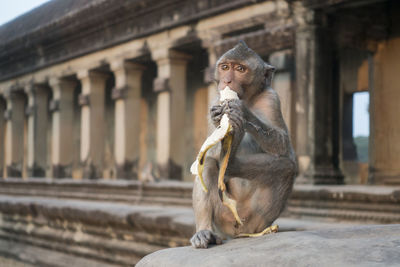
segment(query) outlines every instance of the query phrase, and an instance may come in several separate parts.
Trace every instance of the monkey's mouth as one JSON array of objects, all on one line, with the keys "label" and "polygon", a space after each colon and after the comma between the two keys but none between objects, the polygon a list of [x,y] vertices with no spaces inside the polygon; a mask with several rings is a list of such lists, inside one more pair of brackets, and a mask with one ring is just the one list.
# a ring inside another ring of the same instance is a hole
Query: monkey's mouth
[{"label": "monkey's mouth", "polygon": [[229,87],[230,86],[226,86],[223,90],[220,91],[220,102],[222,102],[226,100],[237,99],[239,98],[238,92],[237,92]]},{"label": "monkey's mouth", "polygon": [[233,98],[226,98],[222,99],[222,94],[226,94],[223,92],[228,92],[228,89],[231,94],[235,94],[235,97],[232,99],[242,99],[243,91],[244,90],[238,89],[240,90],[236,90],[228,86],[225,86],[224,89],[219,89],[220,97],[220,102],[222,102],[222,101],[231,99]]}]

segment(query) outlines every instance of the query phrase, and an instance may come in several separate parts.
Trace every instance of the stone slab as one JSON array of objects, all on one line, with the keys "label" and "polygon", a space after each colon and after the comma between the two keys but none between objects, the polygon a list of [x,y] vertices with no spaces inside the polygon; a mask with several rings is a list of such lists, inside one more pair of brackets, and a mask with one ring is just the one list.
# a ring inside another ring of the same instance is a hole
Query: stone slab
[{"label": "stone slab", "polygon": [[35,217],[42,216],[47,220],[58,220],[56,219],[77,221],[88,224],[101,226],[136,227],[140,229],[165,230],[172,232],[177,236],[185,237],[191,235],[194,230],[194,217],[192,209],[184,207],[169,206],[131,205],[119,203],[114,203],[94,201],[68,200],[34,197],[22,197],[4,196],[0,195],[0,213],[9,214],[30,215]]},{"label": "stone slab", "polygon": [[101,267],[114,267],[121,266],[110,263],[107,263],[73,255],[57,251],[50,251],[47,249],[25,244],[18,243],[7,240],[0,240],[0,255],[4,256],[6,257],[0,257],[0,266],[7,267],[26,267],[41,266],[64,267],[68,267],[72,266],[77,267],[88,267],[92,266]]},{"label": "stone slab", "polygon": [[[32,197],[0,196],[0,242],[13,241],[15,247],[22,247],[29,245],[29,251],[35,251],[36,246],[45,248],[45,256],[62,259],[64,254],[74,255],[83,258],[91,258],[103,263],[107,262],[124,266],[133,265],[145,255],[164,248],[188,245],[190,236],[194,233],[194,220],[193,211],[186,207],[135,205],[94,201],[72,200]],[[0,245],[0,254],[20,259],[26,253],[22,250],[9,250],[10,245]],[[98,266],[96,265],[77,265],[73,264],[68,266]],[[40,264],[37,266],[54,266]],[[56,252],[61,251],[62,255]],[[12,255],[7,254],[12,251]]]},{"label": "stone slab", "polygon": [[[22,247],[29,244],[29,251],[34,251],[36,247],[46,248],[47,254],[55,259],[63,256],[53,252],[60,251],[66,254],[72,254],[77,257],[92,258],[100,262],[109,262],[113,264],[131,265],[135,263],[148,254],[164,248],[188,245],[195,228],[193,211],[191,207],[174,206],[142,205],[111,202],[49,198],[43,197],[0,195],[0,242],[10,240]],[[347,227],[349,223],[340,223],[334,220],[328,222],[312,221],[302,218],[286,218],[282,217],[277,220],[281,232],[288,231],[299,231]],[[25,253],[14,249],[14,255],[8,255],[19,259]],[[7,245],[0,246],[0,255],[10,252]]]},{"label": "stone slab", "polygon": [[161,266],[286,266],[400,266],[400,224],[391,225],[356,226],[345,228],[330,229],[315,231],[289,232],[282,232],[257,238],[236,239],[208,249],[195,249],[191,247],[172,248],[158,251],[143,258],[136,266],[140,267]]},{"label": "stone slab", "polygon": [[[9,178],[0,180],[0,195],[41,197],[63,199],[72,199],[88,201],[100,201],[115,202],[138,205],[182,206],[191,208],[192,204],[191,196],[193,183],[189,182],[163,181],[152,183],[142,183],[138,181],[114,180],[82,180],[38,178],[24,179]],[[300,185],[295,185],[284,214],[284,217],[305,218],[317,221],[332,221],[332,220],[358,223],[389,224],[400,223],[400,186],[383,186],[349,185],[334,186],[318,185]]]}]

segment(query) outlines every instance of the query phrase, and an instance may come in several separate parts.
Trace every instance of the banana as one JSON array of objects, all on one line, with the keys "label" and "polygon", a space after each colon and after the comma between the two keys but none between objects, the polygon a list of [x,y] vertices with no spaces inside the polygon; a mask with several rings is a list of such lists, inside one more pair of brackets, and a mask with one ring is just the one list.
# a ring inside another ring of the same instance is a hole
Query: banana
[{"label": "banana", "polygon": [[278,225],[272,225],[272,226],[265,228],[262,232],[258,233],[250,234],[243,233],[236,236],[236,237],[240,238],[241,237],[259,237],[264,235],[278,232],[279,228]]},{"label": "banana", "polygon": [[[195,161],[190,168],[191,173],[198,176],[204,192],[208,192],[207,186],[205,184],[202,173],[203,173],[205,160],[205,156],[208,150],[221,141],[222,142],[221,151],[223,158],[220,167],[218,178],[218,187],[222,203],[230,209],[234,216],[236,221],[241,225],[243,225],[237,211],[237,204],[235,200],[230,198],[226,192],[226,186],[224,182],[224,177],[230,156],[233,137],[233,129],[229,121],[227,114],[223,114],[220,124],[210,136],[205,140]],[[239,99],[237,93],[227,86],[222,90],[220,92],[220,101],[221,105],[225,100]]]}]

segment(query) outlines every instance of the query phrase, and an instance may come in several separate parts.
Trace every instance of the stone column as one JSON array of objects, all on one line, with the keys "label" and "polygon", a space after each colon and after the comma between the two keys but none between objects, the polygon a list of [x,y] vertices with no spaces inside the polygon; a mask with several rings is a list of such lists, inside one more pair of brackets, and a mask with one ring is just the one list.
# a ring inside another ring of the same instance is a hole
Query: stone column
[{"label": "stone column", "polygon": [[[208,84],[207,89],[207,95],[208,101],[207,105],[209,109],[215,102],[217,98],[218,94],[217,85],[214,78],[215,72],[215,65],[217,61],[218,60],[216,51],[214,46],[212,46],[210,41],[206,40],[208,41],[203,41],[203,45],[207,49],[208,55],[208,66],[205,71],[204,74],[204,84]],[[208,133],[211,134],[213,130],[213,126],[210,125],[212,124],[208,124]],[[207,117],[208,115],[208,109],[207,111]]]},{"label": "stone column", "polygon": [[52,165],[51,168],[52,177],[57,178],[72,177],[73,147],[73,127],[74,123],[73,118],[74,111],[73,110],[73,97],[77,82],[63,79],[50,79],[50,85],[53,92],[53,98],[50,104],[50,110],[52,113],[52,144],[51,161]]},{"label": "stone column", "polygon": [[137,179],[138,175],[138,167],[140,148],[139,150],[140,126],[141,115],[140,110],[141,92],[142,82],[141,80],[144,68],[143,66],[122,60],[111,62],[111,68],[114,73],[115,79],[115,88],[112,92],[112,96],[115,101],[115,141],[114,150],[117,174],[116,172],[116,178],[132,178]]},{"label": "stone column", "polygon": [[182,180],[182,168],[184,161],[184,130],[185,109],[186,95],[186,64],[190,57],[184,54],[172,50],[162,49],[153,51],[152,56],[157,63],[158,71],[158,76],[154,82],[154,90],[158,93],[157,100],[157,134],[156,138],[157,160],[157,167],[162,178]]},{"label": "stone column", "polygon": [[333,43],[328,39],[331,35],[321,22],[323,14],[317,14],[312,11],[305,10],[301,8],[297,10],[297,18],[300,18],[296,32],[296,44],[295,48],[296,58],[296,72],[297,86],[296,109],[297,114],[296,145],[296,151],[299,160],[300,174],[300,178],[297,182],[311,182],[317,184],[339,184],[343,183],[343,176],[338,167],[338,127],[334,127],[333,115],[335,115],[333,110],[335,99],[334,94],[338,93],[337,88],[333,88],[333,79],[332,75],[334,66],[331,47]]},{"label": "stone column", "polygon": [[27,158],[27,177],[44,177],[46,173],[47,155],[47,138],[48,116],[48,92],[46,87],[37,85],[30,84],[25,88],[28,98],[28,105],[26,109],[26,114],[28,118],[28,136],[27,149],[28,153]]},{"label": "stone column", "polygon": [[81,81],[82,89],[82,93],[79,98],[79,102],[81,106],[81,145],[80,158],[83,169],[82,177],[93,179],[102,177],[104,154],[104,132],[105,100],[105,90],[107,75],[99,72],[85,70],[78,73],[78,77]]},{"label": "stone column", "polygon": [[357,152],[353,137],[353,94],[349,94],[343,93],[343,102],[342,135],[342,151],[343,155],[342,157],[344,161],[357,161]]},{"label": "stone column", "polygon": [[23,168],[24,152],[24,131],[25,109],[25,103],[26,101],[21,92],[12,92],[10,89],[5,95],[7,102],[7,109],[5,113],[5,117],[7,121],[6,140],[6,152],[5,150],[6,158],[6,177],[22,177]]},{"label": "stone column", "polygon": [[400,184],[400,125],[399,106],[400,92],[398,84],[400,64],[399,60],[400,54],[400,40],[397,38],[380,43],[375,54],[369,58],[370,85],[372,85],[370,89],[370,119],[369,170],[369,182],[375,184]]},{"label": "stone column", "polygon": [[6,128],[5,112],[7,109],[7,105],[6,103],[0,95],[0,177],[3,177],[4,173],[4,166],[5,146],[5,128]]},{"label": "stone column", "polygon": [[208,66],[205,72],[204,80],[208,85],[208,106],[210,106],[217,97],[218,93],[217,91],[217,87],[214,79],[215,71],[215,65],[218,59],[214,47],[210,47],[206,50],[208,50]]},{"label": "stone column", "polygon": [[294,101],[293,79],[294,79],[293,75],[294,71],[293,52],[290,50],[285,50],[272,53],[269,58],[270,64],[276,68],[272,86],[274,90],[278,93],[280,100],[281,104],[281,108],[282,114],[291,136],[293,145],[296,146],[295,139],[295,135],[296,125],[294,121],[295,112],[293,103]]}]

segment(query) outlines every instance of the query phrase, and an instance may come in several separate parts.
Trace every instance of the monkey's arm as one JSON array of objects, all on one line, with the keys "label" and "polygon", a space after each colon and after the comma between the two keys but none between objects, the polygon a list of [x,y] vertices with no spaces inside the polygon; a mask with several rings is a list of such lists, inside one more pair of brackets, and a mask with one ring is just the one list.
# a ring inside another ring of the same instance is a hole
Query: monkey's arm
[{"label": "monkey's arm", "polygon": [[[252,110],[255,110],[262,115],[258,116],[243,103],[243,101],[238,100],[230,101],[228,104],[229,108],[227,110],[229,118],[234,128],[235,132],[240,139],[235,145],[239,144],[245,130],[246,131],[251,134],[257,143],[264,152],[280,156],[287,156],[291,150],[291,146],[289,136],[281,114],[279,100],[275,95],[270,93],[269,95],[259,97],[260,99],[256,104],[257,106]],[[235,152],[235,146],[233,150]]]},{"label": "monkey's arm", "polygon": [[273,125],[267,121],[262,121],[250,111],[247,114],[247,120],[245,124],[245,130],[250,133],[261,148],[264,152],[268,152],[277,155],[282,156],[286,156],[289,152],[290,142],[288,134],[285,130],[277,127]]}]

